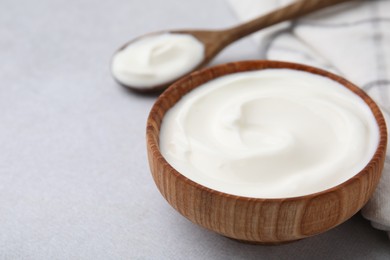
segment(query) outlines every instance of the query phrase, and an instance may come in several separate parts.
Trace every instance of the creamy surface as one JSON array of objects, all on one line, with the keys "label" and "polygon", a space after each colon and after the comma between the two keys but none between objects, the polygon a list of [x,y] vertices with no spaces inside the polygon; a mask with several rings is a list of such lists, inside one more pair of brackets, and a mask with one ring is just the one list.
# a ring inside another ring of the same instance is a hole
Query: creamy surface
[{"label": "creamy surface", "polygon": [[125,48],[114,55],[111,68],[114,77],[123,84],[138,88],[150,88],[154,86],[166,83],[179,78],[189,72],[202,62],[204,55],[204,44],[191,35],[187,34],[169,33],[161,33],[140,38],[131,43]]},{"label": "creamy surface", "polygon": [[344,182],[365,167],[375,152],[379,139],[379,130],[372,112],[362,99],[338,83],[327,78],[309,73],[286,69],[270,69],[258,71],[238,73],[225,76],[209,82],[197,88],[186,95],[166,113],[162,123],[160,135],[160,145],[161,153],[172,166],[182,174],[192,180],[207,187],[226,193],[248,197],[267,198],[277,198],[301,196],[321,191]]}]

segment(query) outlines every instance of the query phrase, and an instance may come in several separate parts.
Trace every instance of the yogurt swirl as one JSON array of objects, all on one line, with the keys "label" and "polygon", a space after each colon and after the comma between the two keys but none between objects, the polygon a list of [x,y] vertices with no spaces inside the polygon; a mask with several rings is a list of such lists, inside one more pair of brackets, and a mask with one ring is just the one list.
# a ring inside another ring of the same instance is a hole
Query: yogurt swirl
[{"label": "yogurt swirl", "polygon": [[342,183],[363,169],[375,152],[379,139],[379,130],[374,117],[369,108],[359,96],[333,80],[310,73],[286,69],[269,69],[258,71],[237,73],[221,77],[206,83],[187,94],[173,107],[164,116],[160,132],[160,149],[165,159],[179,172],[190,179],[207,187],[226,193],[248,197],[267,198],[282,198],[299,196],[318,192]]}]

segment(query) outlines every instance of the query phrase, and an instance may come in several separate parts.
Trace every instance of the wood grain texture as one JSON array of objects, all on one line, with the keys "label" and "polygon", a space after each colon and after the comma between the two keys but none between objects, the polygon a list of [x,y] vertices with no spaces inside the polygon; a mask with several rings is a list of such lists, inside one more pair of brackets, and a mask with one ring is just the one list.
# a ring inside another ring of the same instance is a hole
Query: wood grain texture
[{"label": "wood grain texture", "polygon": [[[384,163],[387,140],[387,133],[384,118],[375,102],[370,98],[359,88],[345,79],[320,69],[298,64],[274,61],[245,61],[241,62],[225,64],[195,72],[170,86],[157,100],[151,110],[147,123],[147,149],[150,168],[155,182],[161,193],[170,204],[179,212],[194,223],[228,237],[235,239],[252,243],[267,243],[271,244],[280,243],[296,240],[324,232],[347,220],[359,210],[368,200],[372,194],[380,178]],[[159,134],[161,123],[165,113],[184,95],[193,89],[208,81],[224,75],[239,72],[265,69],[267,68],[286,68],[304,71],[328,77],[340,83],[358,95],[365,101],[372,111],[378,124],[380,132],[380,141],[373,157],[365,168],[347,181],[335,187],[315,194],[285,199],[268,199],[241,197],[220,192],[207,188],[188,179],[171,167],[162,156],[159,149]]]},{"label": "wood grain texture", "polygon": [[[199,69],[207,64],[222,50],[231,43],[257,31],[281,22],[297,18],[330,6],[352,0],[300,0],[252,20],[234,27],[222,30],[169,30],[147,34],[128,42],[116,51],[116,53],[122,50],[130,44],[142,37],[163,33],[180,33],[192,35],[204,44],[205,49],[204,58],[192,71]],[[140,87],[127,85],[119,81],[114,77],[115,80],[121,85],[129,88],[137,92],[144,93],[159,93],[178,79],[173,79],[172,81],[157,85],[150,88]]]}]

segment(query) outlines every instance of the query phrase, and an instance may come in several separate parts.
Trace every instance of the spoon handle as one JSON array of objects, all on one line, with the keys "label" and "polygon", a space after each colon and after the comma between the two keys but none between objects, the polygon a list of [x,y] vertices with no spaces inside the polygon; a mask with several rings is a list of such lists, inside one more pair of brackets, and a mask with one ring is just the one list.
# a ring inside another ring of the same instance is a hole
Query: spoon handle
[{"label": "spoon handle", "polygon": [[299,0],[282,8],[271,12],[265,15],[235,27],[224,30],[226,45],[259,30],[284,21],[295,19],[310,13],[321,9],[327,7],[340,3],[345,2],[351,0]]}]

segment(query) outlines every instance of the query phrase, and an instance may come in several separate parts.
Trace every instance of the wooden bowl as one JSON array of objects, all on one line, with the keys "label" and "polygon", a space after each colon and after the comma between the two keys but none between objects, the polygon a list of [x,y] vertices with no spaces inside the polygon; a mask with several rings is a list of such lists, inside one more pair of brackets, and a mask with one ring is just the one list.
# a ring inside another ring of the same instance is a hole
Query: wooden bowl
[{"label": "wooden bowl", "polygon": [[[156,101],[149,115],[147,123],[147,149],[150,168],[156,185],[169,204],[184,216],[193,222],[201,226],[233,239],[253,243],[276,244],[300,239],[324,232],[344,222],[361,209],[373,193],[380,178],[384,163],[387,140],[387,133],[384,118],[375,102],[359,88],[345,79],[320,69],[298,64],[274,61],[244,61],[225,64],[195,72],[171,85]],[[203,186],[188,179],[175,170],[162,156],[159,149],[159,134],[161,123],[165,113],[184,95],[193,89],[206,82],[224,75],[238,72],[259,70],[269,68],[285,68],[309,72],[327,77],[340,83],[361,97],[370,108],[374,115],[380,131],[379,143],[374,155],[365,168],[343,183],[327,190],[312,194],[298,197],[275,199],[251,198],[227,194]]]}]

